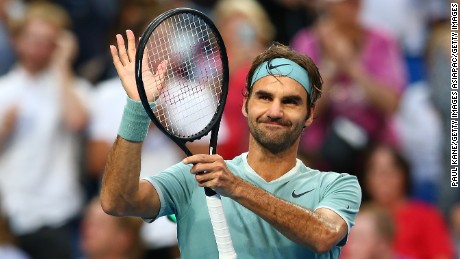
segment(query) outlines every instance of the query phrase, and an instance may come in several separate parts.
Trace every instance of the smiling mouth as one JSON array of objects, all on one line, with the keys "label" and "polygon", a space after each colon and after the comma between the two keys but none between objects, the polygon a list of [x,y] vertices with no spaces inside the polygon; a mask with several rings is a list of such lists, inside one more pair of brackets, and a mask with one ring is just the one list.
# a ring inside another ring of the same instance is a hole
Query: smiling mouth
[{"label": "smiling mouth", "polygon": [[278,128],[287,127],[289,126],[281,123],[273,122],[263,122],[260,124],[263,124],[269,127],[274,127]]}]

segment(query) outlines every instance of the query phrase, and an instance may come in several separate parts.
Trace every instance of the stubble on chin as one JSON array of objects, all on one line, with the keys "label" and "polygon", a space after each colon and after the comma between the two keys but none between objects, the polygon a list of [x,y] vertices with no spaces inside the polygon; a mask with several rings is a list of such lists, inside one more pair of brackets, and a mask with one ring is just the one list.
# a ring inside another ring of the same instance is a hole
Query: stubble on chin
[{"label": "stubble on chin", "polygon": [[289,122],[290,127],[285,130],[270,131],[266,129],[262,126],[260,122],[254,122],[248,121],[250,133],[256,142],[261,146],[266,149],[273,154],[278,154],[283,152],[290,148],[297,140],[300,136],[303,130],[303,126],[296,126],[292,127],[292,124]]}]

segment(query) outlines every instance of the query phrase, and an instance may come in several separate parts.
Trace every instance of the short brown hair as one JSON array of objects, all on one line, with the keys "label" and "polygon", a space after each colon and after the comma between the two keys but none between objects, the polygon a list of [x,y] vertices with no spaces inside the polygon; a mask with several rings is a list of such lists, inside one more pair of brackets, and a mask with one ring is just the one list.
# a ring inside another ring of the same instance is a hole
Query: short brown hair
[{"label": "short brown hair", "polygon": [[310,57],[302,54],[297,53],[287,46],[280,43],[275,42],[267,49],[256,57],[252,64],[247,76],[246,81],[245,97],[249,98],[252,92],[252,88],[251,84],[252,78],[257,67],[264,62],[272,60],[276,58],[285,58],[290,60],[296,63],[306,70],[307,72],[312,86],[311,91],[311,95],[307,93],[308,97],[308,114],[310,114],[310,109],[315,105],[317,100],[320,98],[322,91],[322,87],[323,81],[317,67]]}]

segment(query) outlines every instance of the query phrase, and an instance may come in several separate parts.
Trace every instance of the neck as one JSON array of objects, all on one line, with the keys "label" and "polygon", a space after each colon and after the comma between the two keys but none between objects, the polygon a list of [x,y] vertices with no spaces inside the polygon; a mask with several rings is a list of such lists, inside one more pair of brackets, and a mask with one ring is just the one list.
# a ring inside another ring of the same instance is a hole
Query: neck
[{"label": "neck", "polygon": [[280,153],[274,154],[269,151],[258,144],[252,136],[250,136],[249,143],[249,148],[247,160],[252,169],[267,182],[277,179],[285,174],[290,170],[296,165],[297,149],[299,144],[299,140],[293,145],[288,149]]},{"label": "neck", "polygon": [[394,213],[406,203],[406,199],[399,199],[394,201],[392,201],[381,205],[386,208],[386,209],[392,213]]}]

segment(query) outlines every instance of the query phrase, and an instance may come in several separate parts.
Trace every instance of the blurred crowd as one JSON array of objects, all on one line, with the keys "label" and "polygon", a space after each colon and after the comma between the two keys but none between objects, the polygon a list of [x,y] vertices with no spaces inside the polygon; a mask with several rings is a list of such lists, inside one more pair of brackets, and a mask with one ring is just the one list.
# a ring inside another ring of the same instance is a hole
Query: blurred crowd
[{"label": "blurred crowd", "polygon": [[[353,174],[358,177],[364,194],[362,207],[340,258],[415,258],[460,258],[460,194],[456,188],[450,188],[450,93],[450,6],[447,0],[83,0],[0,0],[0,258],[91,258],[179,258],[175,223],[162,217],[150,225],[137,218],[116,218],[103,213],[98,198],[99,187],[107,156],[117,133],[126,97],[111,61],[109,47],[115,40],[115,35],[131,28],[138,37],[151,20],[166,10],[177,7],[191,7],[206,13],[216,24],[226,44],[230,69],[229,94],[221,125],[217,152],[228,160],[246,150],[249,133],[241,110],[245,80],[253,58],[275,40],[313,58],[320,71],[324,82],[322,97],[317,105],[315,122],[304,131],[298,157],[312,168]],[[184,158],[182,151],[152,126],[143,147],[141,175],[155,174]],[[207,139],[189,145],[193,153],[207,152]]]}]

